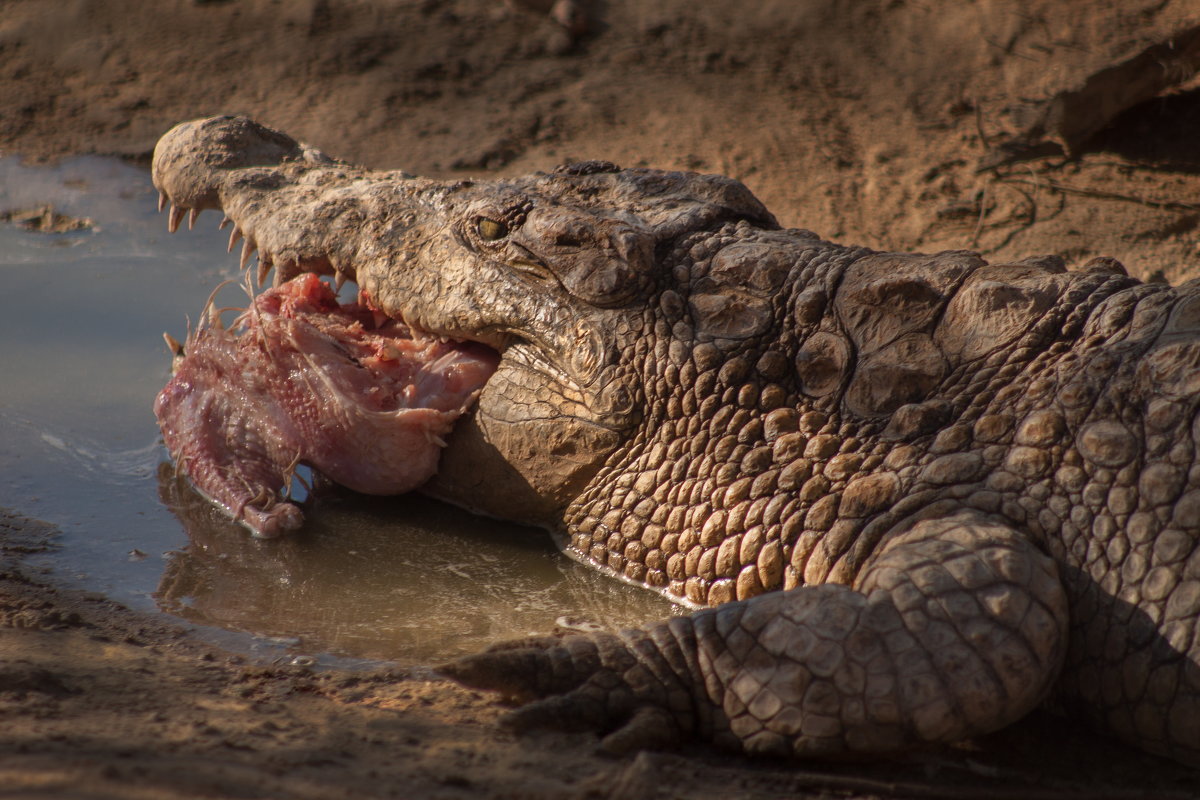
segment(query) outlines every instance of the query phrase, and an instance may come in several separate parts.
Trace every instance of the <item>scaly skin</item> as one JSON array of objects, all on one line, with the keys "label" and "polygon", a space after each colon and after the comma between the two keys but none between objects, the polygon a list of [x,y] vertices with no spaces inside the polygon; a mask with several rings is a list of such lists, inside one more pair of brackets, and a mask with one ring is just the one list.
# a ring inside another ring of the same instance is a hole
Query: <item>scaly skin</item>
[{"label": "scaly skin", "polygon": [[516,642],[445,667],[458,679],[529,702],[511,718],[515,725],[557,724],[598,729],[614,752],[696,736],[750,752],[813,754],[878,752],[953,740],[1003,727],[1047,699],[1144,748],[1194,762],[1200,755],[1200,550],[1200,480],[1194,424],[1200,388],[1200,286],[1144,285],[1104,258],[1069,272],[1055,256],[991,266],[972,253],[894,254],[833,245],[805,231],[783,230],[742,185],[728,179],[590,163],[514,180],[438,182],[344,166],[244,119],[218,118],[179,126],[155,150],[155,182],[177,210],[221,208],[284,278],[306,269],[353,277],[382,311],[436,333],[491,344],[502,361],[473,415],[456,429],[429,492],[473,509],[551,528],[574,557],[703,609],[643,630]]}]

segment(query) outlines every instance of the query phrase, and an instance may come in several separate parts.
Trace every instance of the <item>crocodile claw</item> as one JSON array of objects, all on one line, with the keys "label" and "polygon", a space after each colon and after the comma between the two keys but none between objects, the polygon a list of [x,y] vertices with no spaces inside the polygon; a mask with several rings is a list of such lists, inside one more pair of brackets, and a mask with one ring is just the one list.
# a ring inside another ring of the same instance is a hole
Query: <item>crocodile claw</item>
[{"label": "crocodile claw", "polygon": [[595,731],[603,736],[597,749],[603,754],[618,755],[638,750],[664,748],[680,741],[683,734],[678,715],[665,705],[663,686],[638,659],[621,636],[606,633],[529,639],[503,644],[439,667],[438,672],[469,687],[499,692],[520,705],[503,718],[504,727],[520,732],[546,728],[569,731]]},{"label": "crocodile claw", "polygon": [[598,650],[589,637],[576,635],[565,637],[537,637],[498,644],[483,652],[462,658],[438,668],[439,672],[467,686],[500,693],[512,701],[522,703],[567,692],[579,686],[601,668]]}]

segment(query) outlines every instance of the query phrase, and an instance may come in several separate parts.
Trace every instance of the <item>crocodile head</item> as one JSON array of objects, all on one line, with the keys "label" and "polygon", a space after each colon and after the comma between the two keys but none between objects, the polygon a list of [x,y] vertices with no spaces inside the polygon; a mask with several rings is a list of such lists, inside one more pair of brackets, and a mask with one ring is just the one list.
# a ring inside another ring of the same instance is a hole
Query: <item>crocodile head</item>
[{"label": "crocodile head", "polygon": [[333,276],[337,285],[354,280],[366,308],[428,335],[485,345],[499,353],[499,364],[473,408],[451,433],[435,478],[425,488],[430,494],[490,515],[554,527],[563,510],[608,458],[626,442],[646,415],[647,361],[666,358],[670,335],[652,313],[676,279],[663,256],[690,235],[744,219],[771,229],[775,220],[741,183],[722,177],[619,167],[601,161],[575,164],[517,179],[439,181],[351,167],[248,119],[226,116],[180,124],[161,139],[154,154],[153,180],[170,209],[170,229],[208,209],[221,210],[234,226],[230,244],[244,236],[243,268],[257,248],[260,284],[273,269],[276,286],[305,272]]}]

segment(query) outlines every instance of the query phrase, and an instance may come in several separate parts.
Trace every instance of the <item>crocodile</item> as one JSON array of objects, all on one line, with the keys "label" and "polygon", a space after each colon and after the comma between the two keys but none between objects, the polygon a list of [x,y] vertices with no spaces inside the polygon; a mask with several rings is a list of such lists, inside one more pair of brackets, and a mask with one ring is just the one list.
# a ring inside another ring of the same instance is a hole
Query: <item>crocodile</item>
[{"label": "crocodile", "polygon": [[545,527],[573,559],[678,600],[686,613],[638,629],[539,636],[502,645],[441,667],[445,675],[509,697],[511,726],[592,729],[611,753],[698,739],[747,753],[806,757],[879,754],[949,743],[1003,728],[1039,706],[1054,708],[1146,750],[1192,763],[1200,756],[1200,462],[1200,283],[1143,284],[1114,259],[1098,258],[1071,269],[1057,255],[991,264],[974,252],[894,253],[832,243],[807,230],[785,229],[742,183],[726,177],[582,161],[524,177],[445,181],[354,167],[246,118],[225,116],[180,124],[159,141],[152,174],[172,230],[208,209],[221,210],[245,242],[243,268],[257,249],[260,273],[279,284],[309,273],[357,282],[373,312],[444,340],[493,348],[498,366],[448,438],[425,492],[474,511]]}]

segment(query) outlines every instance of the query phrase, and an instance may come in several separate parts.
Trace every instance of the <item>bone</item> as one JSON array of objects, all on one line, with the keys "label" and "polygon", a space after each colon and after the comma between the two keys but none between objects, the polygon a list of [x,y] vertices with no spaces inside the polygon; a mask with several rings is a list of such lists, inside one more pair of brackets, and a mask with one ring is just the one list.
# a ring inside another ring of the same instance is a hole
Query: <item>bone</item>
[{"label": "bone", "polygon": [[177,339],[165,331],[162,335],[165,342],[174,356],[179,356],[183,355],[183,346]]},{"label": "bone", "polygon": [[216,297],[220,290],[230,281],[224,281],[211,292],[201,312],[200,321],[198,327],[212,326],[217,328],[223,330],[219,314],[215,309],[215,303]]}]

